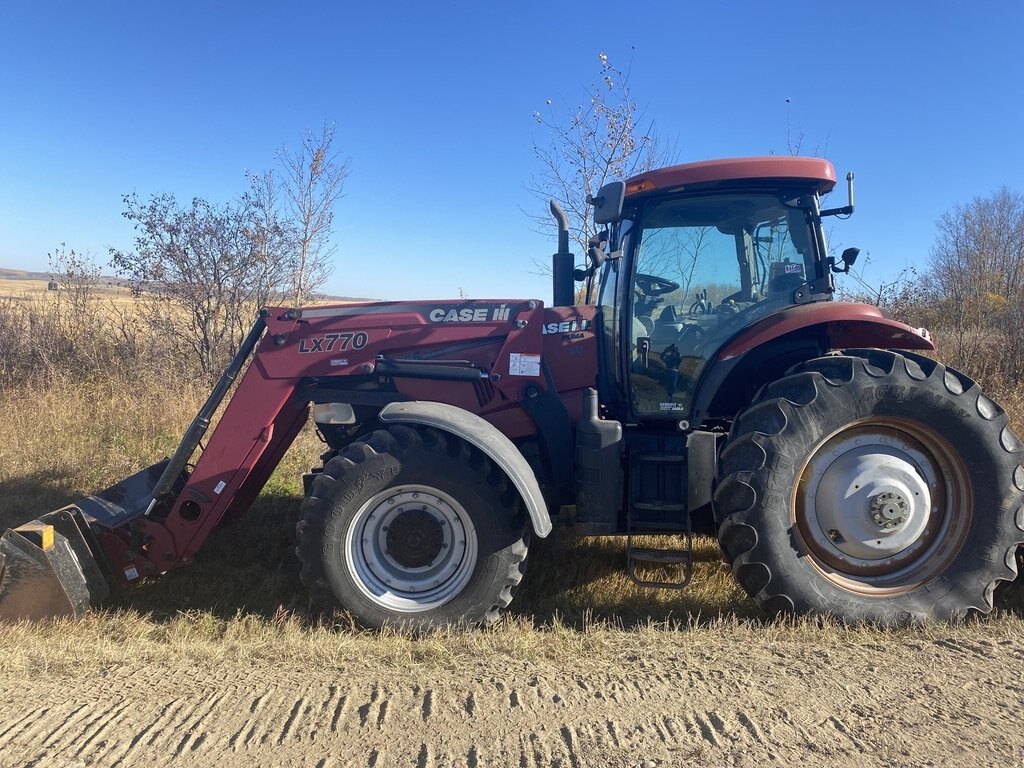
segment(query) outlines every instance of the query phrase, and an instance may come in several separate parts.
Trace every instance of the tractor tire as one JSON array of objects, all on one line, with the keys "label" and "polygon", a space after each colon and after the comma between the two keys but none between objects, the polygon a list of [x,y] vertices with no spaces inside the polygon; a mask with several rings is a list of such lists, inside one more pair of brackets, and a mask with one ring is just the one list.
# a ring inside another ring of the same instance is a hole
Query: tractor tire
[{"label": "tractor tire", "polygon": [[893,626],[963,618],[971,611],[990,612],[996,584],[1016,578],[1015,552],[1024,539],[1024,446],[1009,428],[1007,415],[970,378],[919,355],[878,350],[852,350],[803,363],[761,390],[753,403],[737,417],[720,458],[715,504],[720,544],[738,582],[769,613],[811,613],[828,615],[850,622]]},{"label": "tractor tire", "polygon": [[324,466],[303,503],[296,530],[302,579],[315,601],[325,608],[342,606],[366,627],[398,626],[418,631],[449,625],[485,625],[493,622],[510,602],[523,575],[527,550],[526,515],[519,495],[492,461],[462,440],[433,429],[394,425],[351,444]]}]

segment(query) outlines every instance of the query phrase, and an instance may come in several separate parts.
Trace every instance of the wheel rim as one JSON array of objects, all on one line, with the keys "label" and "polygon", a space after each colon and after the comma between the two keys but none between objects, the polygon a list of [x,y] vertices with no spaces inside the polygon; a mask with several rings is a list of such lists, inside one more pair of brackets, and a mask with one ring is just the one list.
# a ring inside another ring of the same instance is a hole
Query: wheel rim
[{"label": "wheel rim", "polygon": [[376,493],[358,509],[348,530],[346,545],[349,572],[359,590],[377,605],[396,612],[415,613],[434,609],[454,599],[469,584],[477,559],[477,536],[471,520],[464,507],[450,495],[438,489],[422,485],[400,485]]},{"label": "wheel rim", "polygon": [[811,564],[829,581],[850,591],[879,596],[906,593],[942,572],[959,552],[968,536],[972,514],[971,480],[965,466],[947,440],[930,428],[911,421],[870,419],[856,422],[830,435],[815,448],[799,472],[792,508],[798,541]]}]

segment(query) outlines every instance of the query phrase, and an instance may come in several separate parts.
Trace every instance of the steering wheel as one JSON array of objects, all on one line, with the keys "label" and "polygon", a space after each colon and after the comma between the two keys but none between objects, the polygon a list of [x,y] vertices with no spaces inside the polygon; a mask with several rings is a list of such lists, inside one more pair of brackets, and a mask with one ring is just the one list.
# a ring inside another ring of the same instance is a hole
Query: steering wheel
[{"label": "steering wheel", "polygon": [[642,291],[649,296],[657,296],[669,293],[680,288],[680,284],[670,280],[647,274],[637,273],[635,277],[635,285]]}]

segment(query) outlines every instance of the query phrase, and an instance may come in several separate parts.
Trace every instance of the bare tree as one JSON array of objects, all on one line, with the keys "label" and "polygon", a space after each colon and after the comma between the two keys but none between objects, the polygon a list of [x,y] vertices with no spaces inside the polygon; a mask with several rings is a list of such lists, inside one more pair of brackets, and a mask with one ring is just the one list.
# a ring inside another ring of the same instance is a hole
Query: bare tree
[{"label": "bare tree", "polygon": [[290,264],[284,257],[283,235],[247,195],[232,204],[216,205],[197,197],[184,207],[171,194],[158,194],[143,202],[134,194],[123,197],[126,208],[122,215],[133,223],[136,231],[135,251],[110,250],[111,266],[128,279],[135,293],[149,300],[142,303],[142,316],[154,330],[170,339],[173,349],[183,358],[194,360],[202,374],[210,376],[219,372],[246,332],[258,307],[268,304],[290,286]]},{"label": "bare tree", "polygon": [[930,261],[932,272],[944,291],[952,293],[969,284],[971,289],[991,293],[1008,300],[1021,294],[1024,287],[1024,196],[1003,186],[986,198],[976,198],[967,205],[957,205],[941,216],[938,222],[938,233]]},{"label": "bare tree", "polygon": [[58,302],[68,302],[72,313],[78,312],[83,313],[93,298],[101,277],[101,269],[90,255],[77,253],[74,249],[68,249],[63,241],[48,256],[51,280],[57,284],[58,289],[57,298]]},{"label": "bare tree", "polygon": [[838,299],[873,305],[884,311],[893,319],[913,325],[920,325],[929,314],[922,288],[922,279],[914,265],[906,265],[890,280],[869,280],[867,272],[873,263],[870,253],[866,253],[859,262],[859,268],[851,269],[846,278],[838,282],[836,294]]},{"label": "bare tree", "polygon": [[[295,305],[300,307],[323,284],[332,270],[331,258],[336,249],[330,245],[335,205],[343,195],[345,182],[350,172],[350,159],[341,157],[333,145],[335,138],[335,126],[325,123],[318,134],[306,131],[299,149],[292,151],[283,146],[277,152],[277,158],[283,177],[280,187],[283,215],[293,239],[292,270],[290,296]],[[272,176],[265,175],[260,186],[274,198],[278,189]],[[271,199],[268,210],[277,210],[276,200]],[[268,205],[265,193],[262,198],[264,207]]]},{"label": "bare tree", "polygon": [[[658,135],[653,121],[648,121],[633,94],[630,85],[631,63],[623,71],[610,63],[604,52],[598,55],[600,63],[600,81],[588,87],[585,102],[574,108],[564,104],[557,107],[548,99],[544,113],[535,111],[534,118],[545,134],[544,140],[533,143],[533,153],[541,169],[526,186],[527,191],[544,205],[541,213],[531,215],[541,231],[552,232],[554,227],[546,205],[551,198],[557,200],[569,217],[570,235],[582,253],[586,254],[588,241],[596,234],[587,197],[607,182],[627,178],[641,172],[671,163],[674,152]],[[539,270],[549,272],[550,267],[538,263]]]},{"label": "bare tree", "polygon": [[274,170],[270,169],[260,173],[248,173],[249,190],[240,197],[240,206],[251,218],[243,233],[249,238],[251,251],[258,264],[273,265],[276,280],[286,281],[280,292],[281,299],[294,296],[295,280],[299,259],[299,244],[300,234],[295,221],[289,218],[286,211],[282,210],[281,198],[283,186]]},{"label": "bare tree", "polygon": [[100,282],[101,270],[90,254],[77,252],[63,242],[48,255],[51,281],[57,288],[53,301],[34,308],[28,315],[35,349],[33,367],[52,371],[64,367],[73,368],[77,371],[99,371],[110,359],[111,341],[103,329],[105,317],[96,290]]},{"label": "bare tree", "polygon": [[[1024,297],[1024,194],[1003,187],[984,198],[976,198],[966,205],[956,205],[939,218],[927,276],[932,300],[940,311],[938,318],[947,336],[954,340],[956,361],[973,369],[990,369],[1016,383],[1024,376],[1024,313],[1020,310]],[[999,359],[992,359],[992,349],[1000,350]]]}]

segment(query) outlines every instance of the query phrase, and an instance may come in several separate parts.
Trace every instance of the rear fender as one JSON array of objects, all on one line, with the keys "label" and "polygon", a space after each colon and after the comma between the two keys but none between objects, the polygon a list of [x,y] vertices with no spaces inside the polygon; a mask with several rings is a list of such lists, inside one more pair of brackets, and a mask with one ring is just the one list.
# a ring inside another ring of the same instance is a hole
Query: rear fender
[{"label": "rear fender", "polygon": [[543,539],[550,533],[552,526],[548,508],[533,470],[517,448],[502,432],[480,417],[465,410],[448,404],[424,401],[390,403],[381,410],[379,418],[382,423],[408,423],[428,426],[459,437],[483,452],[505,473],[521,496],[529,514],[534,533]]},{"label": "rear fender", "polygon": [[858,347],[871,347],[916,350],[935,350],[926,329],[918,329],[886,317],[874,306],[856,303],[828,301],[791,307],[766,317],[735,337],[722,348],[716,356],[716,362],[725,362],[788,334],[812,328],[824,332],[830,349]]},{"label": "rear fender", "polygon": [[886,318],[874,305],[829,301],[791,307],[764,318],[733,338],[719,350],[702,376],[694,401],[694,423],[698,424],[708,415],[718,416],[729,415],[735,410],[733,400],[744,397],[739,390],[751,391],[784,373],[791,366],[831,350],[864,347],[912,350],[935,350],[927,331]]}]

